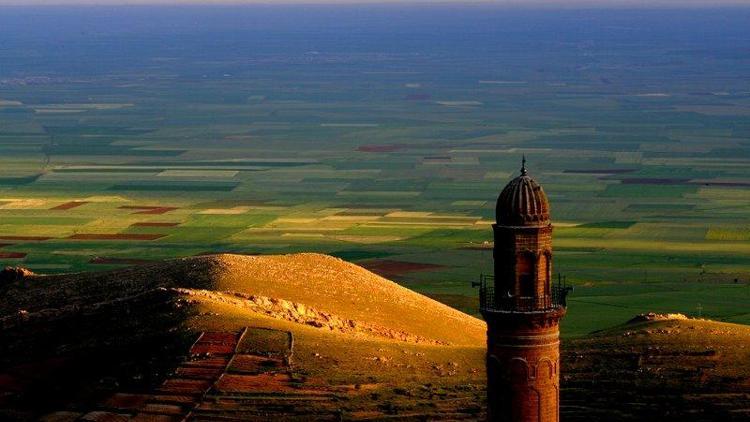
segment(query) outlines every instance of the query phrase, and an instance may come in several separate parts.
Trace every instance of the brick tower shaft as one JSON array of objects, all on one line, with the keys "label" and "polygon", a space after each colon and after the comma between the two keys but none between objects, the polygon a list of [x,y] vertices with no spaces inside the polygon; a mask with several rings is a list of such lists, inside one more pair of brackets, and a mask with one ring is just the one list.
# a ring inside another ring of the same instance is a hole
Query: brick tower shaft
[{"label": "brick tower shaft", "polygon": [[541,187],[527,175],[524,160],[521,175],[510,182],[499,196],[496,209],[496,223],[493,227],[494,241],[493,253],[495,274],[492,278],[483,279],[480,293],[481,311],[488,325],[487,351],[488,419],[492,421],[523,422],[559,422],[559,323],[565,312],[561,292],[552,287],[552,230],[547,199]]},{"label": "brick tower shaft", "polygon": [[488,324],[487,361],[489,420],[494,421],[531,422],[559,422],[559,321],[565,312],[564,307],[550,312],[542,312],[532,315],[485,313],[485,318]]}]

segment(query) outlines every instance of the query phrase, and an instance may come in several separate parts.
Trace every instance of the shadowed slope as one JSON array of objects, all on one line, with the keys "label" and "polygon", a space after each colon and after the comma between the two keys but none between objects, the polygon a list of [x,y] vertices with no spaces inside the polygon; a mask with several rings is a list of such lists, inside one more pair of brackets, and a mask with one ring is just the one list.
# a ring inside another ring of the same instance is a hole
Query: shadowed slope
[{"label": "shadowed slope", "polygon": [[33,276],[3,289],[0,304],[0,318],[11,319],[21,310],[28,313],[52,310],[72,312],[79,307],[137,296],[161,288],[195,289],[231,296],[239,302],[259,296],[269,299],[288,302],[335,316],[343,320],[359,322],[407,333],[444,344],[481,346],[484,340],[485,326],[483,322],[426,297],[411,291],[355,265],[333,257],[317,254],[294,254],[296,255],[261,256],[219,255],[188,258],[110,272],[70,274],[54,276]]},{"label": "shadowed slope", "polygon": [[565,342],[563,350],[562,414],[566,420],[634,420],[650,420],[654,419],[682,421],[686,419],[700,421],[727,420],[750,420],[750,326],[672,316],[647,320],[636,318],[630,323],[597,333],[589,337]]}]

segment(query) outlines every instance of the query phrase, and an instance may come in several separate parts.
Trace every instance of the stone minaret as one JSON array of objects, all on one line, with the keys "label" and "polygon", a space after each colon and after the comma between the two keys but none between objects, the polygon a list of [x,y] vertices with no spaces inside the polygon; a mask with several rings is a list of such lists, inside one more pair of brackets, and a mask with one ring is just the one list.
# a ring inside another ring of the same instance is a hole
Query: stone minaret
[{"label": "stone minaret", "polygon": [[552,229],[547,198],[540,185],[527,175],[524,158],[520,175],[508,183],[499,196],[496,207],[496,223],[493,227],[494,235],[494,277],[483,277],[480,295],[482,314],[488,325],[487,354],[488,401],[488,419],[492,421],[533,422],[559,422],[559,322],[565,313],[564,292],[552,287],[552,250],[551,239]]}]

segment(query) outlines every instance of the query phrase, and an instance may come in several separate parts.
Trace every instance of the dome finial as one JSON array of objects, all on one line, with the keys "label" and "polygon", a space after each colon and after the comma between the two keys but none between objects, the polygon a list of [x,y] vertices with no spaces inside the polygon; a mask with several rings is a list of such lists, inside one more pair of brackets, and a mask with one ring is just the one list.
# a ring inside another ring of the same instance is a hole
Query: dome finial
[{"label": "dome finial", "polygon": [[525,153],[522,157],[522,161],[521,174],[523,176],[527,175],[526,162]]}]

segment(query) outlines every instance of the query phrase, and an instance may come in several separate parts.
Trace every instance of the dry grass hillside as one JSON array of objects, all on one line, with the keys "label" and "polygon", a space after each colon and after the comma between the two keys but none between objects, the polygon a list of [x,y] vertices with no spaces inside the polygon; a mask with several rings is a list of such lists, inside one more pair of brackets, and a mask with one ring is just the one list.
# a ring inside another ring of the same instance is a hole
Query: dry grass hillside
[{"label": "dry grass hillside", "polygon": [[238,306],[249,300],[257,302],[257,306],[251,308],[261,313],[273,304],[263,302],[264,297],[273,301],[282,300],[281,309],[290,308],[293,314],[299,309],[303,318],[311,310],[329,315],[331,319],[365,324],[373,328],[373,335],[400,337],[409,341],[457,345],[481,346],[484,341],[485,326],[483,322],[426,297],[413,292],[351,263],[324,254],[304,254],[269,256],[216,255],[181,259],[158,264],[105,273],[87,273],[53,276],[33,276],[4,290],[4,296],[0,304],[0,314],[6,318],[21,310],[31,313],[55,309],[63,312],[77,307],[134,297],[160,288],[171,289],[201,301],[233,303]]},{"label": "dry grass hillside", "polygon": [[[0,286],[0,420],[25,420],[40,417],[47,421],[150,420],[377,420],[482,420],[485,406],[485,323],[402,287],[357,266],[332,257],[315,254],[277,256],[218,255],[188,258],[108,272],[48,276],[28,275]],[[637,318],[627,324],[563,343],[562,414],[565,420],[639,421],[644,420],[750,420],[750,327],[681,317],[653,315]]]},{"label": "dry grass hillside", "polygon": [[[5,369],[0,385],[7,390],[0,400],[24,417],[28,411],[63,409],[87,410],[114,391],[145,391],[174,374],[175,368],[200,333],[232,333],[261,328],[292,335],[293,350],[288,369],[301,388],[324,391],[337,390],[337,410],[364,417],[391,414],[436,415],[443,413],[449,418],[474,418],[481,414],[484,378],[483,364],[485,323],[340,259],[314,253],[277,256],[216,255],[196,257],[102,273],[84,273],[49,276],[29,276],[0,288],[0,363]],[[32,410],[25,408],[27,400],[43,404]],[[91,384],[101,387],[88,392]],[[35,375],[30,377],[28,369],[33,367]]]}]

